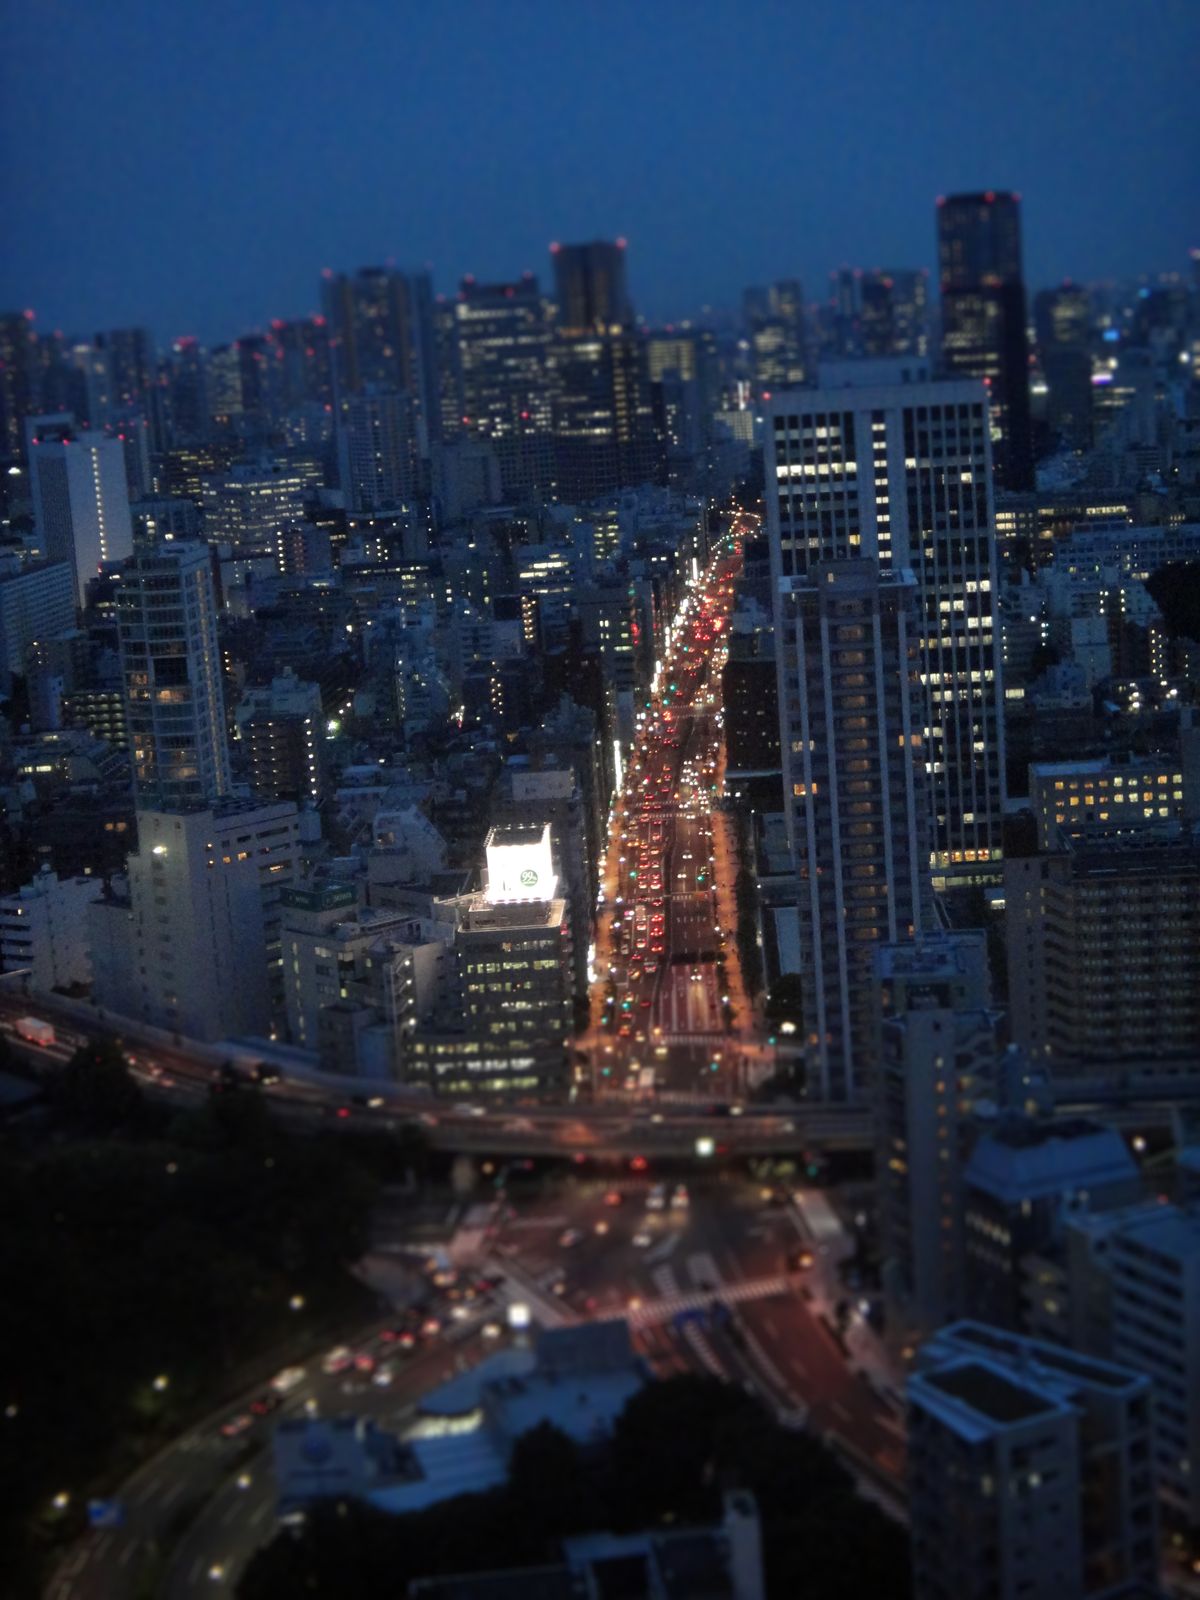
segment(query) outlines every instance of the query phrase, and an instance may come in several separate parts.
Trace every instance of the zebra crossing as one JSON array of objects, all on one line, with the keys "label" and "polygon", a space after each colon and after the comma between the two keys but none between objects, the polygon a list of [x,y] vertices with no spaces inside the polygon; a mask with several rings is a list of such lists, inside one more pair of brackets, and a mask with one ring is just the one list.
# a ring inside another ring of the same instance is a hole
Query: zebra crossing
[{"label": "zebra crossing", "polygon": [[715,1301],[732,1305],[789,1294],[792,1286],[788,1278],[782,1274],[723,1284],[715,1280],[712,1289],[680,1290],[676,1285],[672,1269],[664,1266],[653,1269],[652,1276],[658,1294],[653,1298],[643,1301],[628,1312],[631,1325],[638,1328],[671,1321],[681,1314],[707,1311]]}]

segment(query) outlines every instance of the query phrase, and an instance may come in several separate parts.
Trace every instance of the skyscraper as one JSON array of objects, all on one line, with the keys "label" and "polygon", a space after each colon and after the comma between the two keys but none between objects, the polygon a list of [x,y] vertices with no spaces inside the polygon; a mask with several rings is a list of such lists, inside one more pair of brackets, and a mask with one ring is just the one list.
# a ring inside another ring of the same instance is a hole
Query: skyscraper
[{"label": "skyscraper", "polygon": [[151,393],[155,383],[155,353],[152,335],[144,328],[114,329],[96,335],[97,347],[107,352],[111,381],[111,402],[116,415],[125,415],[134,410],[150,415]]},{"label": "skyscraper", "polygon": [[552,244],[550,248],[554,263],[558,324],[562,328],[581,332],[607,330],[632,324],[633,314],[626,282],[625,241],[621,238],[615,242],[599,241],[583,244]]},{"label": "skyscraper", "polygon": [[[769,405],[766,483],[775,579],[804,575],[815,562],[873,556],[883,569],[912,570],[920,619],[911,642],[918,651],[919,685],[912,726],[920,741],[932,822],[928,836],[934,873],[946,883],[998,873],[1001,856],[1004,774],[1001,667],[995,547],[985,393],[977,382],[926,382],[921,362],[896,361],[823,365],[820,388],[776,397]],[[781,682],[781,706],[797,691]]]},{"label": "skyscraper", "polygon": [[804,382],[806,374],[803,292],[799,280],[781,280],[762,288],[747,289],[743,296],[743,311],[750,343],[754,383],[759,390],[767,393]]},{"label": "skyscraper", "polygon": [[40,548],[47,561],[69,561],[73,570],[78,604],[85,604],[87,584],[96,576],[103,563],[125,560],[133,550],[133,536],[124,448],[120,440],[76,428],[73,417],[60,415],[27,419],[26,427],[36,530]]},{"label": "skyscraper", "polygon": [[513,282],[483,285],[468,277],[463,280],[455,307],[455,351],[461,427],[469,436],[489,441],[499,461],[504,494],[513,499],[549,496],[554,478],[552,424],[547,358],[551,330],[546,306],[532,273]]},{"label": "skyscraper", "polygon": [[860,283],[860,305],[859,328],[863,355],[870,358],[910,355],[924,357],[928,352],[927,275],[923,270],[888,269],[864,273]]},{"label": "skyscraper", "polygon": [[322,307],[334,345],[340,393],[356,392],[369,385],[409,392],[426,442],[441,436],[430,278],[427,273],[404,273],[389,267],[360,268],[353,276],[326,270],[321,283]]},{"label": "skyscraper", "polygon": [[14,461],[23,455],[25,442],[24,419],[31,414],[38,402],[38,390],[36,364],[37,342],[33,327],[33,313],[27,311],[0,314],[0,457]]},{"label": "skyscraper", "polygon": [[559,331],[549,351],[549,366],[553,388],[554,453],[558,496],[567,502],[588,502],[625,487],[663,481],[665,470],[665,438],[655,411],[648,374],[645,342],[631,330],[593,333]]},{"label": "skyscraper", "polygon": [[939,198],[937,211],[942,333],[942,364],[948,373],[983,378],[990,390],[997,481],[1006,489],[1022,490],[1034,487],[1024,284],[1022,274],[1019,195],[988,191]]},{"label": "skyscraper", "polygon": [[798,880],[798,943],[810,1092],[819,1099],[851,1100],[862,1096],[875,1048],[874,945],[925,931],[931,919],[928,872],[928,811],[923,784],[922,700],[917,675],[921,634],[912,573],[880,569],[879,560],[862,557],[848,560],[816,560],[803,571],[781,577],[775,606],[785,807]]},{"label": "skyscraper", "polygon": [[1035,327],[1039,359],[1048,390],[1047,420],[1054,438],[1075,449],[1087,449],[1091,447],[1093,402],[1091,344],[1091,305],[1087,289],[1066,282],[1060,287],[1040,292],[1034,300]]},{"label": "skyscraper", "polygon": [[117,614],[135,783],[139,807],[171,809],[209,802],[230,792],[230,771],[216,625],[216,608],[208,547],[196,543],[172,542],[139,554],[122,575],[117,593]]},{"label": "skyscraper", "polygon": [[413,497],[416,481],[416,443],[414,435],[412,401],[407,393],[395,390],[383,391],[371,389],[345,397],[340,404],[338,434],[340,483],[350,511],[372,511],[398,507]]}]

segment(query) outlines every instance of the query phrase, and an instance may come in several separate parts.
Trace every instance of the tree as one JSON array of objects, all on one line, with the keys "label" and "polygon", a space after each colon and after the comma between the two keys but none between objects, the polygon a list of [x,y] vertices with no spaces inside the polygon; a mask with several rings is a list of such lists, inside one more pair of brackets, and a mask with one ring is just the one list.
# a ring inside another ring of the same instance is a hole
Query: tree
[{"label": "tree", "polygon": [[579,1449],[569,1437],[553,1424],[543,1423],[518,1438],[509,1463],[509,1492],[517,1518],[530,1528],[540,1529],[548,1542],[583,1531],[594,1525],[597,1485],[585,1469]]},{"label": "tree", "polygon": [[716,1514],[719,1500],[713,1475],[715,1443],[722,1423],[745,1411],[762,1415],[760,1406],[740,1389],[711,1378],[688,1375],[648,1386],[631,1398],[616,1424],[613,1437],[611,1499],[619,1521],[626,1527],[644,1526],[669,1515],[680,1521],[701,1521]]},{"label": "tree", "polygon": [[1161,568],[1151,574],[1146,583],[1146,587],[1165,618],[1169,631],[1173,637],[1184,637],[1200,641],[1200,562],[1175,562]]},{"label": "tree", "polygon": [[113,1040],[101,1039],[88,1044],[77,1050],[53,1083],[51,1099],[62,1121],[74,1131],[91,1135],[103,1135],[145,1126],[149,1120],[147,1104],[139,1087],[132,1077],[120,1049]]}]

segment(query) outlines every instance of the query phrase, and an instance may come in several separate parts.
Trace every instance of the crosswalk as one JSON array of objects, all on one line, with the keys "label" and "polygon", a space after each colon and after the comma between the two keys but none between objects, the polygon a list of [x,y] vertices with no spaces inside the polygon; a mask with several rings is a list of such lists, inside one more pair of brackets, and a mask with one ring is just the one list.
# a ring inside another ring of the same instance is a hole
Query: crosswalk
[{"label": "crosswalk", "polygon": [[683,1313],[707,1311],[716,1300],[731,1305],[789,1294],[792,1287],[787,1277],[782,1274],[724,1284],[714,1278],[712,1289],[681,1290],[677,1287],[673,1271],[668,1266],[655,1267],[651,1275],[657,1291],[656,1296],[629,1310],[629,1319],[634,1328],[669,1322]]}]

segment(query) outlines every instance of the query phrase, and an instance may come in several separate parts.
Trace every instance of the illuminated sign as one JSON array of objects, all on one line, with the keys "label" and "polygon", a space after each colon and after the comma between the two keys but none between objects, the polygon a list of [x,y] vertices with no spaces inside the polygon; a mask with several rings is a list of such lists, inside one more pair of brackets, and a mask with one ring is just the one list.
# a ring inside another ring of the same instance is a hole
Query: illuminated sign
[{"label": "illuminated sign", "polygon": [[487,899],[492,903],[518,901],[546,901],[553,898],[557,880],[553,871],[549,824],[545,824],[538,835],[533,827],[516,830],[492,830],[485,847],[487,868]]}]

